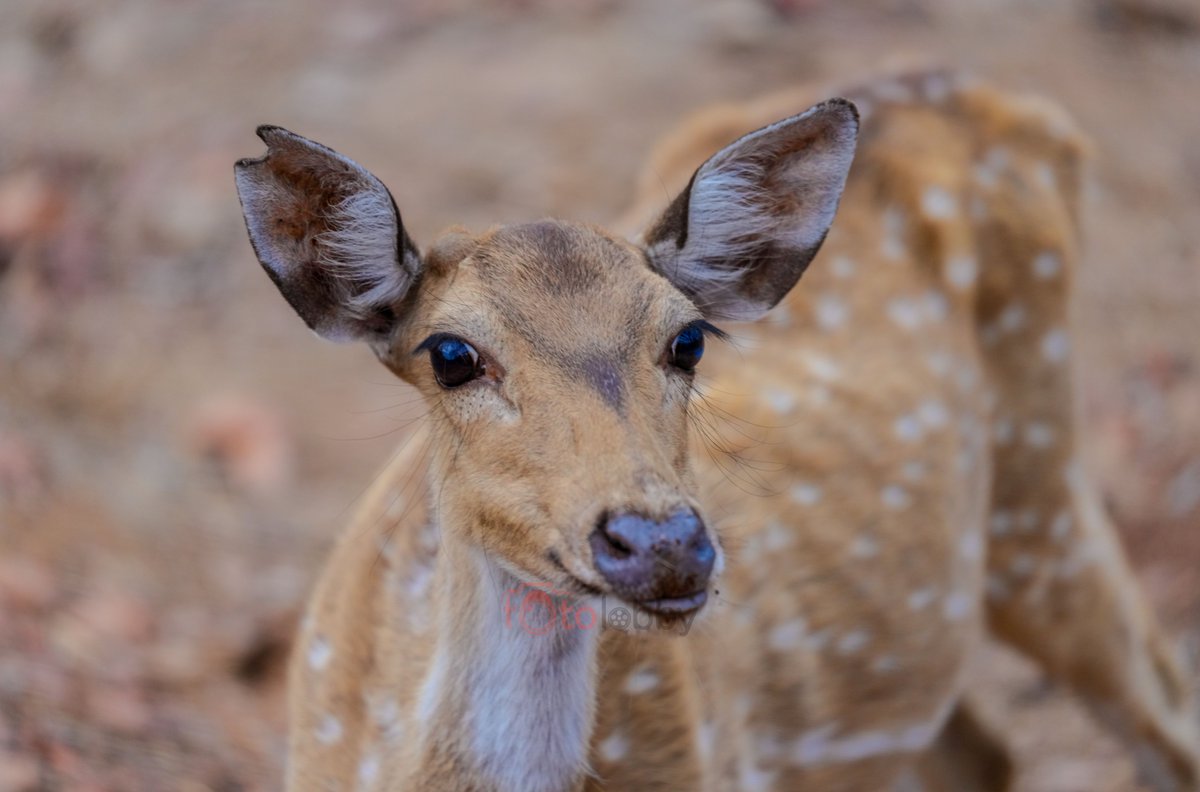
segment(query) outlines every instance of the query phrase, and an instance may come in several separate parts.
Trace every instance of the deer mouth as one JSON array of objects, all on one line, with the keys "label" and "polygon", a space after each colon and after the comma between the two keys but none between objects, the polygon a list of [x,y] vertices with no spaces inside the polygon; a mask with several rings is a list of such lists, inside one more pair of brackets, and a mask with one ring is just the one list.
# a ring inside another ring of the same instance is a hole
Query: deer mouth
[{"label": "deer mouth", "polygon": [[680,618],[692,615],[702,609],[707,602],[708,594],[706,588],[689,595],[659,598],[636,601],[631,604],[654,615],[666,618]]},{"label": "deer mouth", "polygon": [[707,586],[685,594],[662,596],[633,597],[612,587],[602,587],[584,580],[567,568],[557,551],[552,550],[546,555],[549,561],[563,576],[562,589],[578,596],[595,598],[614,597],[631,607],[667,621],[686,619],[695,615],[707,604],[708,594]]}]

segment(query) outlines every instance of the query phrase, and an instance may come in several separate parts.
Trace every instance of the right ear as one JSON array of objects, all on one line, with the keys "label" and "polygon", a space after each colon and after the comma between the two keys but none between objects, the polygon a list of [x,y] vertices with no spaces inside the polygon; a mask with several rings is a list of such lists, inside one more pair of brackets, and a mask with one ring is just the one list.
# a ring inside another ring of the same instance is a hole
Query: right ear
[{"label": "right ear", "polygon": [[806,111],[743,136],[714,155],[696,170],[691,182],[644,236],[651,265],[695,302],[705,317],[743,321],[756,319],[780,301],[796,283],[818,251],[833,220],[854,156],[859,123],[856,107],[845,99],[831,99]]},{"label": "right ear", "polygon": [[250,240],[257,257],[282,294],[311,329],[330,340],[382,340],[394,327],[404,299],[422,271],[419,252],[403,229],[395,203],[383,183],[356,163],[325,147],[279,127],[261,125],[256,133],[269,146],[265,157],[241,160],[235,164],[235,180]]}]

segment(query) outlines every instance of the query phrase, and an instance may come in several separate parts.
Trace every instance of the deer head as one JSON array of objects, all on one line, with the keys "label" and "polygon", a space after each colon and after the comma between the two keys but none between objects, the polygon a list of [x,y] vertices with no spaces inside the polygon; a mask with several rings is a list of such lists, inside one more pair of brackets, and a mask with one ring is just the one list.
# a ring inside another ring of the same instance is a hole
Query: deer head
[{"label": "deer head", "polygon": [[375,176],[336,152],[275,126],[257,130],[269,148],[265,157],[237,162],[236,181],[252,245],[265,270],[301,318],[323,338],[365,341],[387,368],[422,392],[428,404],[434,437],[431,499],[444,537],[477,548],[514,575],[581,595],[610,594],[658,615],[685,616],[702,608],[721,564],[720,540],[703,518],[689,469],[686,416],[706,338],[723,335],[710,321],[755,319],[791,290],[819,248],[832,220],[853,156],[858,124],[852,103],[834,99],[739,139],[707,161],[639,244],[594,227],[550,220],[497,228],[477,236],[451,230],[422,254],[406,234],[391,194]]}]

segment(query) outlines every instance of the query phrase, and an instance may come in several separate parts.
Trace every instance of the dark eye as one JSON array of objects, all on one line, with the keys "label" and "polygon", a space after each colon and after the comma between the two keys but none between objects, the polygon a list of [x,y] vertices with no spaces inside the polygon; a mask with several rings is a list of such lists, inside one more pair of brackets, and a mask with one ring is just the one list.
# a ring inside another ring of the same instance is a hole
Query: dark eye
[{"label": "dark eye", "polygon": [[429,346],[431,363],[435,377],[442,387],[453,388],[463,385],[481,375],[484,368],[475,349],[463,340],[452,337],[445,337],[434,341]]},{"label": "dark eye", "polygon": [[669,362],[674,366],[686,372],[691,372],[703,356],[704,350],[704,332],[699,326],[691,325],[684,329],[673,339],[670,349]]}]

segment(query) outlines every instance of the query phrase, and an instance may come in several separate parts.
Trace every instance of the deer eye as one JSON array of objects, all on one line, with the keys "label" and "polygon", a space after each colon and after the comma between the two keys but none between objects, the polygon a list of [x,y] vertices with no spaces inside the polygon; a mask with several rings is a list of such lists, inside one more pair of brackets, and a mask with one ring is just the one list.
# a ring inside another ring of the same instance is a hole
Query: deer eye
[{"label": "deer eye", "polygon": [[461,339],[450,336],[434,337],[427,342],[432,368],[437,381],[443,388],[453,388],[461,386],[483,374],[484,368],[477,351],[469,344]]},{"label": "deer eye", "polygon": [[671,342],[669,358],[670,364],[686,372],[691,372],[703,356],[704,350],[704,330],[700,326],[693,324],[683,329]]}]

